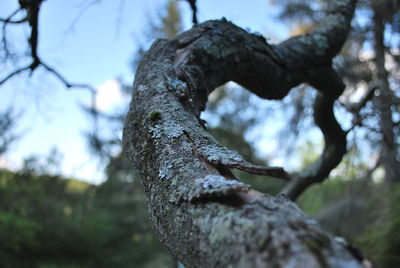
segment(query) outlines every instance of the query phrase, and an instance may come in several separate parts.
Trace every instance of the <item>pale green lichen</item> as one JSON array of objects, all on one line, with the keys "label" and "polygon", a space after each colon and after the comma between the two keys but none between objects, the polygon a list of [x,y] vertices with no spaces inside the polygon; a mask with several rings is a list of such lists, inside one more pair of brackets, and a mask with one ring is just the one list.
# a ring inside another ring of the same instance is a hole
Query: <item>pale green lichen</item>
[{"label": "pale green lichen", "polygon": [[233,233],[238,235],[234,238],[240,243],[245,241],[245,237],[244,237],[239,234],[243,233],[247,233],[249,231],[256,231],[257,227],[255,222],[253,220],[242,217],[238,217],[238,214],[235,212],[230,212],[221,217],[216,217],[212,220],[211,229],[209,235],[209,239],[212,244],[225,241],[232,236]]},{"label": "pale green lichen", "polygon": [[176,79],[170,79],[168,82],[168,86],[172,89],[178,91],[188,91],[188,85],[184,82],[180,80]]},{"label": "pale green lichen", "polygon": [[160,127],[159,129],[156,125],[156,127],[149,127],[150,137],[153,139],[157,139],[161,138],[162,132],[160,131]]},{"label": "pale green lichen", "polygon": [[209,239],[212,244],[216,243],[217,242],[223,241],[230,237],[232,234],[232,220],[229,216],[231,215],[226,215],[226,217],[220,218],[213,218],[211,227],[212,225],[211,231],[209,235]]},{"label": "pale green lichen", "polygon": [[173,168],[175,167],[171,164],[167,164],[169,165],[164,165],[159,171],[159,178],[164,179],[169,179],[173,177],[174,172]]},{"label": "pale green lichen", "polygon": [[170,91],[174,92],[174,94],[180,98],[189,98],[190,94],[190,90],[188,85],[187,84],[187,83],[177,79],[169,79],[167,83],[167,87],[168,87]]},{"label": "pale green lichen", "polygon": [[168,138],[170,138],[175,139],[180,137],[184,132],[184,128],[182,126],[173,124],[170,124],[165,130],[166,133]]},{"label": "pale green lichen", "polygon": [[210,145],[206,145],[202,146],[198,149],[203,156],[210,162],[225,162],[227,161],[242,162],[244,161],[243,157],[238,153],[234,151],[228,149],[222,146],[215,144],[208,144]]},{"label": "pale green lichen", "polygon": [[151,138],[153,139],[157,139],[163,137],[161,136],[165,136],[170,139],[175,139],[180,137],[184,133],[184,129],[183,127],[172,122],[164,122],[164,123],[149,127],[149,130],[151,134]]},{"label": "pale green lichen", "polygon": [[250,190],[250,186],[239,181],[235,180],[229,180],[222,176],[218,175],[207,175],[206,177],[202,178],[195,179],[193,184],[188,194],[188,201],[192,202],[206,199],[211,197],[226,196],[234,192],[246,192]]},{"label": "pale green lichen", "polygon": [[137,91],[141,92],[144,91],[148,90],[148,87],[144,85],[140,85],[137,87]]}]

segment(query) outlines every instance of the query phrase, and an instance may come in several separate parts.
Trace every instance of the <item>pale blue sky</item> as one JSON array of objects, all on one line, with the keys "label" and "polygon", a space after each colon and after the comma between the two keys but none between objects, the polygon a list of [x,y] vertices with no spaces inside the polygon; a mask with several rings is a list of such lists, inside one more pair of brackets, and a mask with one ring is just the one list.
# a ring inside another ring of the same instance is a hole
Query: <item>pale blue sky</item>
[{"label": "pale blue sky", "polygon": [[[166,0],[103,0],[87,9],[71,30],[70,25],[90,0],[48,0],[43,3],[41,12],[39,52],[44,61],[55,67],[71,82],[88,83],[96,87],[113,83],[109,81],[120,76],[126,81],[133,81],[133,76],[130,67],[137,39],[145,32],[148,16],[156,17]],[[7,155],[0,162],[16,168],[20,165],[24,157],[34,154],[44,157],[55,145],[64,155],[62,170],[64,174],[95,182],[102,181],[101,172],[95,172],[96,168],[93,159],[89,156],[82,132],[90,129],[91,123],[79,107],[79,103],[89,103],[91,94],[81,89],[68,90],[54,78],[44,72],[38,72],[30,79],[23,75],[15,78],[0,88],[0,110],[12,106],[18,111],[23,111],[23,115],[18,122],[18,130],[26,134],[15,144]],[[238,0],[198,0],[199,20],[219,19],[223,16],[240,26],[255,32],[261,32],[273,40],[281,40],[286,37],[286,28],[273,19],[277,10],[266,0],[254,0],[250,1]],[[0,16],[4,17],[15,9],[17,0],[0,0]],[[186,2],[180,0],[180,6],[183,13],[186,29],[190,26],[190,12]],[[10,27],[9,32],[15,36],[16,46],[25,42],[23,33],[18,34]],[[110,105],[117,105],[121,98],[117,93],[110,92],[111,97],[105,94],[104,98],[115,99]],[[5,74],[2,70],[0,77]]]}]

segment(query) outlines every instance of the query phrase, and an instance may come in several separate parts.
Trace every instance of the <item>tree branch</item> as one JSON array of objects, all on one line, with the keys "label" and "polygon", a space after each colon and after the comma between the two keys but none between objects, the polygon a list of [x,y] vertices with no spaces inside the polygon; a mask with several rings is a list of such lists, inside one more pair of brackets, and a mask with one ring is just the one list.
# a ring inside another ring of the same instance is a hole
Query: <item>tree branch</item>
[{"label": "tree branch", "polygon": [[92,86],[88,84],[78,83],[72,83],[70,82],[62,75],[57,70],[45,63],[39,58],[37,58],[37,59],[33,61],[28,65],[17,69],[12,72],[4,77],[5,78],[0,79],[0,86],[2,85],[15,76],[21,73],[26,71],[30,71],[32,72],[37,69],[37,67],[41,66],[54,75],[60,82],[64,84],[65,87],[70,88],[83,88],[89,90],[93,95],[96,91],[96,89],[92,87]]},{"label": "tree branch", "polygon": [[16,75],[22,72],[26,71],[30,69],[31,64],[28,65],[24,67],[19,68],[10,73],[0,80],[0,86],[4,84],[7,81]]},{"label": "tree branch", "polygon": [[97,93],[96,92],[96,89],[91,86],[92,85],[81,83],[72,83],[68,81],[68,80],[52,67],[42,62],[40,64],[48,71],[54,75],[63,83],[65,87],[70,88],[83,88],[88,90],[93,94]]},{"label": "tree branch", "polygon": [[[268,99],[282,99],[291,88],[303,82],[309,82],[319,90],[315,106],[314,116],[326,139],[326,146],[318,169],[332,168],[343,150],[342,145],[337,153],[333,143],[338,140],[345,144],[345,137],[333,114],[332,105],[343,89],[343,83],[328,64],[343,43],[330,39],[346,35],[355,1],[338,1],[347,5],[337,4],[337,10],[332,10],[332,16],[344,17],[345,21],[339,20],[336,26],[326,27],[331,33],[317,32],[326,42],[311,42],[308,49],[304,40],[308,38],[319,39],[312,35],[290,41],[294,51],[300,46],[304,56],[290,53],[288,43],[271,47],[264,39],[249,33],[224,20],[207,22],[196,26],[173,40],[157,40],[138,66],[134,84],[134,96],[125,122],[123,142],[125,151],[139,173],[148,198],[150,216],[160,239],[186,267],[289,267],[295,265],[299,267],[363,267],[356,257],[346,248],[322,230],[283,195],[272,197],[255,191],[235,178],[229,168],[255,169],[253,165],[245,161],[239,154],[221,146],[205,129],[199,118],[207,100],[207,95],[218,86],[228,81],[235,81],[259,96]],[[330,81],[325,81],[318,76],[322,74]],[[291,62],[298,60],[296,64],[291,67]]]},{"label": "tree branch", "polygon": [[18,12],[22,10],[22,8],[18,8],[13,12],[6,18],[5,19],[1,18],[0,21],[3,22],[2,29],[2,42],[6,55],[9,56],[10,54],[8,47],[7,40],[7,35],[6,28],[9,23],[13,23],[16,24],[26,22],[26,17],[23,18],[23,19],[16,21],[12,21],[12,19]]},{"label": "tree branch", "polygon": [[17,24],[21,23],[26,22],[26,18],[25,18],[18,20],[12,20],[12,19],[18,12],[22,10],[23,9],[19,8],[17,9],[13,12],[6,18],[0,18],[0,22],[3,22],[5,26],[8,23]]},{"label": "tree branch", "polygon": [[329,1],[329,7],[322,19],[312,31],[303,35],[297,36],[289,39],[274,47],[276,52],[287,68],[295,70],[315,68],[324,65],[331,65],[331,59],[341,50],[350,29],[351,21],[357,1],[349,0],[343,1]]},{"label": "tree branch", "polygon": [[194,25],[198,24],[197,13],[197,9],[196,0],[186,0],[189,4],[192,11],[192,21]]},{"label": "tree branch", "polygon": [[346,146],[346,134],[342,129],[334,116],[333,107],[334,102],[341,94],[345,87],[342,81],[335,71],[330,67],[322,67],[322,68],[312,72],[311,76],[306,80],[319,91],[314,102],[314,120],[316,124],[320,129],[324,137],[325,145],[322,155],[314,162],[308,166],[302,171],[294,176],[290,182],[285,187],[282,192],[287,195],[290,199],[294,200],[309,186],[314,183],[321,182],[328,177],[330,172],[338,165],[347,151]]}]

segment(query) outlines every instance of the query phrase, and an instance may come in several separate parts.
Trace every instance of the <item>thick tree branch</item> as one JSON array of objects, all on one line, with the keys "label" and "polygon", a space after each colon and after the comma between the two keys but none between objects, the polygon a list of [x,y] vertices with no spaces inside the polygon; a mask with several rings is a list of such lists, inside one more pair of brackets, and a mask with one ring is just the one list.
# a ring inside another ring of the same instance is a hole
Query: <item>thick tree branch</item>
[{"label": "thick tree branch", "polygon": [[291,38],[274,47],[276,52],[284,63],[287,68],[297,70],[314,68],[323,65],[331,65],[331,60],[341,49],[345,41],[350,28],[351,21],[357,1],[347,0],[329,1],[329,8],[326,12],[322,20],[318,23],[317,27],[307,34],[302,35]]},{"label": "thick tree branch", "polygon": [[[140,63],[135,77],[134,94],[124,129],[124,148],[140,175],[148,198],[150,216],[160,239],[178,259],[188,267],[363,267],[349,250],[323,231],[284,196],[272,197],[255,191],[235,178],[229,168],[240,168],[244,170],[278,170],[274,168],[262,169],[246,162],[239,154],[221,146],[205,129],[199,118],[200,112],[204,109],[208,94],[218,86],[228,81],[235,81],[259,96],[268,99],[282,99],[291,88],[303,82],[308,82],[319,90],[315,105],[315,121],[325,135],[326,147],[320,161],[313,170],[322,173],[333,168],[342,156],[346,146],[345,135],[333,116],[332,105],[343,89],[343,83],[328,64],[343,43],[332,38],[346,35],[354,7],[355,1],[338,1],[337,10],[331,10],[332,16],[344,19],[325,27],[333,33],[316,32],[325,42],[310,42],[306,48],[307,38],[318,39],[313,34],[284,43],[280,46],[270,46],[264,39],[249,33],[224,20],[204,22],[173,40],[157,40]],[[341,143],[338,150],[334,148],[337,141]],[[289,53],[290,48],[301,53]],[[298,64],[291,66],[295,60]]]}]

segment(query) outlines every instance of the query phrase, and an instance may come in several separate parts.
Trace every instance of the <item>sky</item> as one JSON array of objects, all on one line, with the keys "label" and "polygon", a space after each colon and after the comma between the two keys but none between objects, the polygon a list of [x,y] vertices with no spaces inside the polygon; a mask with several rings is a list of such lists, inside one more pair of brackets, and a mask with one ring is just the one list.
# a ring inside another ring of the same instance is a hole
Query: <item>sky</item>
[{"label": "sky", "polygon": [[[74,0],[66,1],[48,0],[43,2],[40,15],[39,53],[44,61],[53,66],[71,82],[91,84],[98,89],[96,103],[101,110],[109,111],[130,101],[120,90],[118,79],[132,83],[133,75],[130,65],[138,42],[146,31],[150,19],[155,18],[165,5],[166,0]],[[56,147],[62,155],[61,174],[95,183],[103,181],[102,167],[89,152],[83,133],[91,130],[90,120],[80,107],[90,104],[91,95],[83,89],[67,89],[56,79],[44,71],[40,71],[31,76],[23,75],[14,78],[0,88],[0,109],[4,110],[11,106],[19,114],[16,132],[23,134],[6,155],[0,157],[0,166],[17,169],[22,165],[24,158],[33,155],[45,157]],[[211,19],[219,19],[223,17],[248,30],[264,34],[272,41],[283,40],[287,34],[287,28],[276,20],[276,8],[267,0],[254,0],[250,1],[236,0],[198,0],[198,17],[200,22]],[[8,33],[16,48],[23,46],[29,33],[13,26],[8,28]],[[17,0],[0,0],[0,17],[4,18],[17,8]],[[184,19],[185,31],[191,27],[191,17],[189,7],[185,1],[178,1]],[[0,72],[1,78],[10,70],[9,66]]]}]

